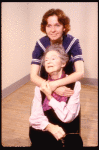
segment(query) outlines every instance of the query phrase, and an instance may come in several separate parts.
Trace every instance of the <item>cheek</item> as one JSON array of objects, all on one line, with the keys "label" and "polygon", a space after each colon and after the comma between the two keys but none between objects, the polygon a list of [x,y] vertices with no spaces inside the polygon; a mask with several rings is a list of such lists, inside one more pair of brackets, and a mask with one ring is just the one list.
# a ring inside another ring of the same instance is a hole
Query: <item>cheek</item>
[{"label": "cheek", "polygon": [[46,33],[49,33],[49,30],[46,26]]},{"label": "cheek", "polygon": [[64,30],[62,29],[64,28],[60,28],[59,31],[61,34],[62,34]]},{"label": "cheek", "polygon": [[57,68],[61,68],[61,63],[62,62],[58,61],[56,63],[55,61],[55,65]]},{"label": "cheek", "polygon": [[47,66],[46,68],[46,63],[44,66],[44,67],[46,71]]}]

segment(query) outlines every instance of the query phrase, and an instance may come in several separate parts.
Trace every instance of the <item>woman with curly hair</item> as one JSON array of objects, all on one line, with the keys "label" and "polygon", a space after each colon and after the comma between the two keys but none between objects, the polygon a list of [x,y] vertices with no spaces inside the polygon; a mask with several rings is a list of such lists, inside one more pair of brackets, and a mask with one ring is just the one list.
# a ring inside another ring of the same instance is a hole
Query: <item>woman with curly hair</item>
[{"label": "woman with curly hair", "polygon": [[70,29],[70,21],[69,17],[65,15],[65,14],[62,10],[58,9],[49,9],[44,15],[42,19],[41,26],[41,31],[47,35],[38,40],[32,54],[31,71],[30,78],[31,76],[31,81],[40,87],[44,81],[49,77],[42,66],[40,70],[41,58],[46,49],[49,45],[56,44],[56,43],[60,44],[64,47],[65,51],[65,53],[69,55],[69,61],[64,70],[68,76],[67,78],[64,78],[57,81],[49,82],[49,84],[51,88],[52,91],[54,91],[61,96],[66,95],[64,96],[70,97],[73,93],[73,89],[74,85],[73,83],[82,78],[83,78],[84,74],[84,67],[83,63],[82,50],[79,43],[79,40],[68,33],[68,32]]}]

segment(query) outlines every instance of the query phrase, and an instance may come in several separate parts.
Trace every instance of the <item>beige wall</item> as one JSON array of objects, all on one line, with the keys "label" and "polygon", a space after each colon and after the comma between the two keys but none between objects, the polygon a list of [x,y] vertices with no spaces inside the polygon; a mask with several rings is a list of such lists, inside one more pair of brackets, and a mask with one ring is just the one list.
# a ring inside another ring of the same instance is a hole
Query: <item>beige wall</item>
[{"label": "beige wall", "polygon": [[98,68],[97,66],[98,56],[97,58],[98,50],[97,38],[98,30],[98,3],[96,2],[42,2],[3,2],[2,5],[2,89],[6,88],[7,87],[22,78],[30,73],[30,69],[31,55],[36,41],[44,35],[40,30],[40,25],[43,14],[48,10],[52,8],[59,8],[61,9],[70,17],[71,21],[71,31],[68,33],[71,34],[80,40],[80,44],[82,48],[85,66],[85,77],[88,78],[92,78],[97,79],[97,72]]},{"label": "beige wall", "polygon": [[31,51],[30,53],[29,35],[30,33],[29,26],[29,12],[27,8],[27,3],[15,2],[3,2],[2,5],[2,89],[3,89],[14,83],[19,80],[25,76],[30,73]]}]

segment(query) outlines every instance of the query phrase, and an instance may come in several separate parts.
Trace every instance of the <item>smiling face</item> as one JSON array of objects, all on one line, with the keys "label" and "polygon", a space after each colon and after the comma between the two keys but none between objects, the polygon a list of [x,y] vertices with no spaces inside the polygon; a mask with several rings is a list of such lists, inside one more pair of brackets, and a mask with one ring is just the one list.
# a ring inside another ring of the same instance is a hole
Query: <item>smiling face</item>
[{"label": "smiling face", "polygon": [[63,31],[65,30],[63,26],[63,25],[58,22],[58,17],[55,15],[51,16],[49,16],[47,20],[46,30],[46,34],[47,34],[51,41],[55,41],[61,39],[62,35],[63,35]]},{"label": "smiling face", "polygon": [[58,52],[53,50],[54,51],[49,51],[45,56],[45,61],[44,59],[45,64],[44,62],[46,72],[50,74],[51,75],[53,75],[53,73],[58,75],[58,77],[60,77],[62,73],[63,67],[66,65],[64,64],[63,64],[60,57],[59,58],[59,53]]}]

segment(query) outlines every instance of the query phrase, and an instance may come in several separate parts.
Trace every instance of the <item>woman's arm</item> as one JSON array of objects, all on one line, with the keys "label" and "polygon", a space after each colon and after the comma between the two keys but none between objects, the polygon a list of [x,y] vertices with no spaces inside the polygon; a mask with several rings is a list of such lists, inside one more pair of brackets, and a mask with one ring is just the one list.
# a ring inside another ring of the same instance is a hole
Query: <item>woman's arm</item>
[{"label": "woman's arm", "polygon": [[36,129],[42,130],[46,129],[45,128],[49,123],[48,119],[44,114],[42,107],[42,100],[40,91],[39,87],[36,86],[35,88],[35,92],[34,97],[32,102],[31,113],[29,120],[30,126],[31,126]]},{"label": "woman's arm", "polygon": [[49,84],[49,82],[47,81],[42,84],[44,84],[43,87],[40,88],[42,92],[44,92],[47,97],[49,100],[49,106],[51,106],[54,110],[59,119],[63,122],[67,122],[66,123],[70,122],[76,118],[78,116],[80,108],[80,101],[79,97],[80,95],[81,85],[79,81],[76,82],[74,89],[74,93],[70,98],[67,104],[65,104],[67,103],[62,101],[62,102],[57,101],[56,99],[51,96],[51,92]]},{"label": "woman's arm", "polygon": [[84,77],[84,64],[82,60],[80,60],[75,62],[74,61],[75,71],[75,72],[69,75],[68,76],[68,77],[63,78],[56,81],[50,82],[50,84],[51,90],[54,84],[54,87],[58,87],[72,83],[77,81]]},{"label": "woman's arm", "polygon": [[49,107],[50,105],[54,110],[59,119],[63,122],[64,122],[68,123],[72,121],[78,116],[80,109],[80,95],[81,85],[79,81],[78,80],[75,84],[74,90],[74,94],[70,97],[68,102],[66,105],[66,102],[59,102],[55,99],[54,98],[50,99],[49,103]]},{"label": "woman's arm", "polygon": [[33,64],[31,66],[31,70],[30,77],[32,82],[36,84],[36,85],[40,87],[41,85],[45,80],[39,76],[40,66],[41,65]]},{"label": "woman's arm", "polygon": [[31,126],[35,129],[38,129],[43,131],[47,131],[49,132],[58,140],[65,136],[65,132],[64,131],[60,126],[56,125],[53,124],[48,121],[48,119],[44,114],[42,107],[40,89],[39,91],[39,87],[36,86],[35,90],[35,94],[34,97],[31,111],[31,115],[29,119],[30,125]]},{"label": "woman's arm", "polygon": [[[40,66],[41,65],[33,64],[31,66],[31,70],[30,77],[32,82],[36,85],[40,87],[41,87],[41,86],[45,80],[39,76]],[[59,95],[63,95],[64,93],[64,96],[68,96],[69,97],[73,94],[73,90],[71,90],[71,89],[64,86],[63,87],[59,87],[58,92]],[[52,81],[51,84],[52,86],[51,85],[51,90],[53,91],[58,87],[54,84],[52,84],[54,81]]]}]

